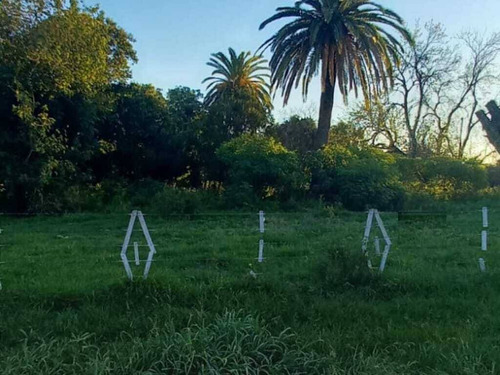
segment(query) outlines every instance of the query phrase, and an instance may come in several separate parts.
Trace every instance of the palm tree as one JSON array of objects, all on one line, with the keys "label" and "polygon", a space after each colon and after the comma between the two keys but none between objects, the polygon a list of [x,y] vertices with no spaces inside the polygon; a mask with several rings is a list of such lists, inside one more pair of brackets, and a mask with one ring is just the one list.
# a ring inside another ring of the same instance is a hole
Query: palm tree
[{"label": "palm tree", "polygon": [[268,63],[261,55],[253,55],[249,52],[241,52],[238,56],[232,48],[229,48],[229,58],[222,51],[213,55],[207,64],[215,69],[210,77],[206,78],[202,83],[209,83],[207,87],[208,92],[205,100],[207,105],[211,105],[221,100],[233,97],[237,94],[244,93],[249,97],[255,99],[265,109],[271,108],[270,86],[267,81],[270,79]]},{"label": "palm tree", "polygon": [[393,64],[397,64],[402,47],[397,38],[391,35],[390,31],[395,31],[411,43],[413,38],[404,26],[404,22],[396,13],[377,4],[370,0],[300,0],[292,7],[279,7],[275,14],[261,24],[260,29],[275,21],[291,18],[290,22],[286,24],[275,34],[262,45],[263,50],[269,48],[273,54],[270,64],[272,72],[271,83],[273,89],[280,89],[286,106],[293,88],[297,88],[302,81],[302,93],[305,99],[312,78],[320,73],[322,87],[318,125],[314,144],[317,149],[328,143],[334,99],[334,91],[337,86],[346,103],[349,92],[353,90],[357,98],[360,87],[367,104],[371,98],[388,89],[392,84]]}]

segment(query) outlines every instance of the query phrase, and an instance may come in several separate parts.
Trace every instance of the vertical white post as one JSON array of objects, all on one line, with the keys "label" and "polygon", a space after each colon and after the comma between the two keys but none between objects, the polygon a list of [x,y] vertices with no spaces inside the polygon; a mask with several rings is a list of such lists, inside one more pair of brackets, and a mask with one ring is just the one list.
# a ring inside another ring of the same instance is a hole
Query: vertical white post
[{"label": "vertical white post", "polygon": [[380,246],[380,239],[377,237],[376,236],[374,241],[375,247],[375,252],[377,256],[380,256],[381,255]]},{"label": "vertical white post", "polygon": [[126,252],[129,245],[131,236],[135,221],[137,217],[137,211],[133,210],[135,211],[132,211],[129,223],[124,241],[122,246],[121,255],[122,261],[124,265],[128,277],[131,281],[133,279],[133,275],[127,258],[126,256]]},{"label": "vertical white post", "polygon": [[264,211],[259,211],[259,227],[260,237],[261,237],[259,241],[259,250],[258,261],[259,263],[263,263],[264,259],[264,241],[263,237],[265,232],[265,215]]},{"label": "vertical white post", "polygon": [[487,244],[488,232],[485,230],[483,230],[481,236],[481,247],[482,251],[487,251]]},{"label": "vertical white post", "polygon": [[485,260],[482,258],[480,258],[479,261],[479,265],[481,272],[486,272],[486,267]]},{"label": "vertical white post", "polygon": [[370,209],[368,215],[363,239],[362,244],[362,250],[363,254],[367,254],[368,243],[372,225],[373,221],[374,211],[373,209]]},{"label": "vertical white post", "polygon": [[135,263],[137,266],[140,265],[139,252],[139,247],[138,242],[134,242],[134,251],[135,259]]},{"label": "vertical white post", "polygon": [[144,279],[147,279],[151,266],[154,254],[156,254],[156,250],[151,238],[150,234],[148,229],[143,215],[141,211],[138,211],[138,215],[139,221],[147,242],[150,251],[147,258],[146,263],[144,274]]},{"label": "vertical white post", "polygon": [[264,249],[264,240],[262,239],[260,239],[259,244],[259,250],[258,261],[259,263],[263,263],[264,259],[264,253],[263,255]]},{"label": "vertical white post", "polygon": [[482,209],[483,227],[484,228],[488,228],[489,225],[488,220],[488,209],[487,207],[483,207]]}]

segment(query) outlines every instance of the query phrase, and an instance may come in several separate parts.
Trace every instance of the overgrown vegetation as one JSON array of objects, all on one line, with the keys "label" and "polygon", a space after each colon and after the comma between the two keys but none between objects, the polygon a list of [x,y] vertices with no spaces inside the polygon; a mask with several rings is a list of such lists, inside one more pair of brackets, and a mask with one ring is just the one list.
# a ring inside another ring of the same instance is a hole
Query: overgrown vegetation
[{"label": "overgrown vegetation", "polygon": [[[125,210],[146,204],[160,211],[187,212],[225,208],[253,208],[265,205],[289,208],[321,203],[341,205],[347,209],[362,210],[369,206],[385,210],[417,209],[451,199],[480,197],[490,184],[489,194],[497,184],[493,168],[487,175],[480,162],[463,159],[466,142],[462,142],[458,153],[448,152],[455,112],[437,135],[432,132],[430,108],[426,108],[426,122],[408,135],[401,128],[402,114],[395,113],[381,96],[368,106],[356,110],[325,133],[330,127],[327,94],[320,129],[312,118],[295,116],[278,124],[272,117],[271,85],[283,87],[288,98],[294,80],[279,69],[282,48],[294,47],[278,35],[269,41],[275,53],[270,70],[263,56],[242,52],[214,53],[208,64],[215,70],[207,80],[208,95],[186,87],[178,87],[163,92],[151,85],[131,83],[130,65],[138,61],[133,46],[134,38],[96,7],[86,7],[77,1],[4,0],[0,9],[0,212],[59,212],[97,210]],[[397,15],[377,7],[373,12],[390,21],[407,48],[397,83],[426,67],[410,67],[409,56],[422,55],[421,47],[430,44],[430,75],[436,70],[444,74],[444,68],[438,63],[447,39],[436,24],[417,30],[415,46]],[[496,43],[491,39],[475,52],[482,65],[480,71],[467,72],[479,79],[480,87],[467,87],[466,98],[488,82],[486,76],[492,66]],[[315,15],[309,3],[299,2],[290,14],[277,12],[276,17],[300,17],[302,13]],[[421,82],[429,96],[444,78]],[[303,75],[310,78],[323,56],[317,56]],[[388,50],[373,46],[373,53],[386,57]],[[424,40],[434,29],[437,37]],[[443,118],[440,107],[433,118]],[[328,138],[330,142],[322,148],[317,147]],[[387,60],[382,71],[391,70]],[[341,17],[349,17],[340,6]],[[321,76],[325,84],[333,78]]]},{"label": "overgrown vegetation", "polygon": [[[132,266],[136,281],[128,283],[119,256],[120,246],[129,217],[125,214],[78,214],[58,216],[0,217],[0,280],[2,284],[0,295],[0,374],[41,374],[219,373],[362,374],[402,374],[415,375],[443,373],[462,375],[495,373],[499,360],[498,341],[494,327],[499,324],[497,295],[500,284],[500,257],[496,251],[480,252],[481,205],[489,205],[491,226],[500,219],[498,202],[482,202],[466,205],[449,205],[447,221],[432,222],[398,222],[395,214],[381,214],[394,244],[388,260],[386,272],[381,276],[367,268],[367,259],[361,253],[361,240],[367,214],[346,212],[333,207],[296,213],[266,212],[265,263],[256,263],[258,238],[258,213],[246,214],[181,215],[162,217],[144,211],[157,249],[149,280],[140,280],[144,266]],[[481,275],[477,262],[479,256],[486,257],[488,272]],[[375,268],[380,261],[370,240],[370,256]],[[499,245],[498,237],[491,235],[489,248],[494,249]],[[132,240],[145,244],[141,232],[134,232]],[[147,251],[141,246],[141,260]]]}]

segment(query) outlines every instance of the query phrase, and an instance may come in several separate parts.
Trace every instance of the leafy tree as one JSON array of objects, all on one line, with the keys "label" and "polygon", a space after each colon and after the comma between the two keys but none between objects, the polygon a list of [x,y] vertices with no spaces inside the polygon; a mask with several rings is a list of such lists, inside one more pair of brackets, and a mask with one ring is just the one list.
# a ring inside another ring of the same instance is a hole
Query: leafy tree
[{"label": "leafy tree", "polygon": [[[83,173],[77,173],[79,163],[88,161],[99,147],[95,134],[94,123],[109,106],[105,93],[110,84],[127,80],[130,75],[129,63],[136,60],[131,37],[96,8],[81,9],[75,0],[68,5],[61,1],[48,1],[24,0],[20,2],[4,1],[0,4],[0,78],[2,85],[0,92],[3,124],[0,130],[0,149],[4,150],[8,161],[0,161],[6,193],[16,204],[16,209],[39,208],[50,205],[47,195],[49,185],[64,188],[68,183],[81,177],[86,178]],[[57,192],[52,189],[53,195],[57,198]]]},{"label": "leafy tree", "polygon": [[310,82],[319,70],[321,79],[322,89],[317,133],[315,139],[315,147],[319,148],[327,143],[330,129],[335,90],[337,86],[346,102],[349,92],[353,90],[357,97],[359,87],[368,103],[372,96],[387,90],[392,83],[393,65],[398,63],[401,44],[389,31],[393,30],[407,41],[412,41],[410,34],[403,25],[403,20],[395,13],[370,0],[301,0],[293,7],[279,7],[276,13],[261,24],[261,29],[278,20],[293,19],[263,44],[263,48],[270,48],[273,54],[270,64],[272,71],[272,85],[274,89],[281,89],[285,104],[287,103],[292,89],[302,83],[302,95],[307,96]]},{"label": "leafy tree", "polygon": [[304,173],[301,169],[298,157],[294,152],[288,150],[272,138],[258,135],[245,134],[222,145],[217,152],[217,156],[223,163],[227,170],[225,182],[230,201],[235,205],[240,205],[253,197],[259,200],[270,198],[276,198],[282,201],[286,201],[301,191],[306,186],[306,179]]},{"label": "leafy tree", "polygon": [[205,133],[203,128],[205,116],[200,92],[183,86],[168,91],[166,95],[151,85],[131,84],[114,85],[111,95],[115,102],[112,112],[99,127],[99,133],[103,144],[108,145],[110,149],[95,160],[94,167],[99,180],[114,177],[124,178],[131,182],[143,179],[151,179],[197,187],[201,185],[202,169],[209,160],[214,158],[215,148],[204,139]]},{"label": "leafy tree", "polygon": [[150,85],[130,84],[122,84],[114,86],[110,92],[114,100],[113,110],[98,127],[102,148],[99,156],[94,159],[93,167],[98,180],[108,179],[114,176],[132,180],[147,178],[161,178],[169,175],[168,170],[170,166],[168,155],[168,150],[166,146],[167,132],[165,125],[167,114],[167,101],[159,90]]},{"label": "leafy tree", "polygon": [[231,47],[228,56],[221,52],[214,54],[207,64],[214,68],[212,75],[203,81],[207,86],[208,92],[205,99],[205,103],[210,109],[212,121],[221,123],[229,136],[237,136],[245,132],[256,132],[269,124],[272,105],[267,81],[269,77],[267,63],[261,56],[253,55],[249,52],[243,52],[238,55]]},{"label": "leafy tree", "polygon": [[266,133],[275,138],[284,145],[287,149],[299,152],[301,155],[313,149],[313,140],[316,129],[316,123],[311,117],[302,117],[294,115],[279,125],[271,127]]},{"label": "leafy tree", "polygon": [[200,187],[208,166],[215,158],[215,150],[222,143],[217,141],[218,138],[216,134],[210,134],[210,128],[206,128],[206,112],[202,100],[202,95],[198,90],[194,90],[187,87],[178,87],[167,92],[167,120],[166,125],[169,138],[169,145],[172,149],[171,159],[171,163],[177,166],[176,179],[183,175],[188,183],[189,187]]},{"label": "leafy tree", "polygon": [[329,145],[334,145],[346,147],[355,147],[362,148],[366,147],[368,143],[366,139],[364,129],[351,122],[341,121],[331,128],[330,133],[330,140]]}]

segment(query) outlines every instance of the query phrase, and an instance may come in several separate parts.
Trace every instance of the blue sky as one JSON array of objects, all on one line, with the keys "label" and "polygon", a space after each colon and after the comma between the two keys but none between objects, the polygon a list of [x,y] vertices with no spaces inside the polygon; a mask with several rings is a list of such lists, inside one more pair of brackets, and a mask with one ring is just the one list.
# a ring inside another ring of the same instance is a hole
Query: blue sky
[{"label": "blue sky", "polygon": [[[133,80],[142,83],[151,83],[164,90],[181,85],[203,90],[202,80],[210,74],[211,70],[206,63],[212,52],[227,51],[228,46],[238,50],[256,50],[264,40],[272,34],[273,28],[269,27],[262,31],[257,30],[260,22],[273,13],[276,7],[293,4],[295,0],[97,0],[86,0],[86,4],[99,4],[104,11],[135,37],[139,61],[133,68]],[[396,11],[412,26],[419,20],[423,22],[431,20],[444,24],[449,33],[453,34],[465,30],[476,30],[480,32],[500,31],[500,25],[495,27],[494,15],[500,15],[500,0],[418,0],[379,0],[379,3]],[[278,118],[292,112],[315,111],[319,100],[319,84],[315,84],[311,89],[311,93],[307,103],[303,104],[299,91],[293,96],[287,109],[283,109],[280,98],[275,99],[275,111]],[[342,101],[338,100],[336,106],[337,114],[343,111]]]}]

